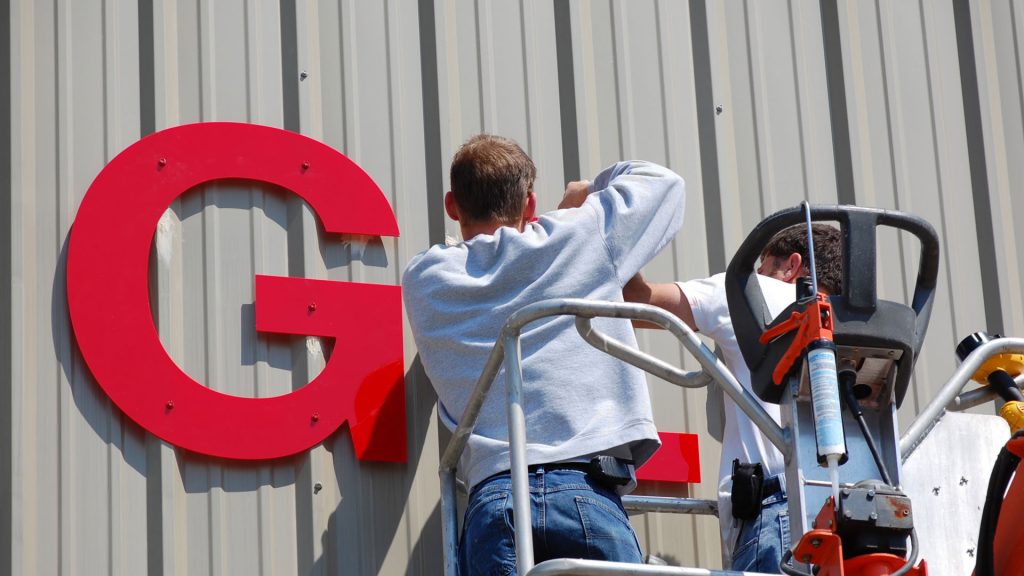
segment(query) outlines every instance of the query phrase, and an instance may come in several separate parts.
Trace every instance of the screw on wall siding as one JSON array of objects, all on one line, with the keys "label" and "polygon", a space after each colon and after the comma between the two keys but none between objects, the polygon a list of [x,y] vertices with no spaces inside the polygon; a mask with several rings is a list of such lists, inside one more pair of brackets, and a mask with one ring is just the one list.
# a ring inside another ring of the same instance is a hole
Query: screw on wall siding
[{"label": "screw on wall siding", "polygon": [[969,548],[967,551],[968,556],[972,558],[975,556],[975,549],[973,548]]},{"label": "screw on wall siding", "polygon": [[301,81],[306,80],[304,79],[308,78],[308,74],[306,71],[302,71],[299,76],[300,80]]},{"label": "screw on wall siding", "polygon": [[715,106],[715,111],[716,115],[720,115],[723,113],[724,109],[723,105],[720,104]]},{"label": "screw on wall siding", "polygon": [[932,491],[934,495],[938,495],[940,491],[940,487],[933,487]]},{"label": "screw on wall siding", "polygon": [[960,486],[964,486],[968,484],[968,479],[967,481],[966,477],[961,477],[959,484]]},{"label": "screw on wall siding", "polygon": [[321,491],[323,486],[320,482],[316,482],[313,487],[313,494],[317,494]]}]

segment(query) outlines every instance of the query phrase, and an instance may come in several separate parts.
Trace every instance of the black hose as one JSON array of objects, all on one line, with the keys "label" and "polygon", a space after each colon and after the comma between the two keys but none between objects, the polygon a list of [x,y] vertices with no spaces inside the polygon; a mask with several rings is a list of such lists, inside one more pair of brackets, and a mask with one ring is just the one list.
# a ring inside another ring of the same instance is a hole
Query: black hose
[{"label": "black hose", "polygon": [[891,478],[878,450],[877,446],[869,430],[860,405],[853,390],[857,375],[855,371],[850,369],[843,369],[838,372],[838,378],[841,392],[844,397],[847,408],[856,421],[868,446],[874,460],[882,476],[882,480],[889,486],[893,485]]},{"label": "black hose", "polygon": [[1024,395],[1018,387],[1013,377],[1003,370],[994,370],[987,378],[990,388],[994,390],[1004,401],[1024,401]]},{"label": "black hose", "polygon": [[[1010,481],[1014,474],[1021,459],[1012,453],[1004,446],[1001,450],[996,460],[990,477],[979,531],[978,544],[978,553],[975,571],[975,576],[994,576],[994,541],[1004,496]],[[1011,441],[1023,435],[1024,431],[1019,431],[1012,436]]]}]

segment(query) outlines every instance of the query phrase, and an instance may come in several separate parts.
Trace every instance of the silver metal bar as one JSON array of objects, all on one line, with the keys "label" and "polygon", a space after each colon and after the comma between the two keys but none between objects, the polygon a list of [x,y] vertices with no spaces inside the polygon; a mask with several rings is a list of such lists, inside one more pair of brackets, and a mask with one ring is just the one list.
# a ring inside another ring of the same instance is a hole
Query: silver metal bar
[{"label": "silver metal bar", "polygon": [[818,293],[818,282],[816,273],[815,254],[814,250],[813,233],[811,212],[809,203],[806,200],[801,203],[804,209],[805,213],[808,241],[808,265],[812,286],[812,297],[816,297]]},{"label": "silver metal bar", "polygon": [[[988,402],[1000,400],[999,396],[987,386],[982,387],[960,394],[945,408],[949,411],[963,411],[984,404]],[[1024,387],[1024,373],[1015,377],[1015,383],[1019,389]]]},{"label": "silver metal bar", "polygon": [[592,319],[585,317],[577,317],[575,322],[577,330],[584,339],[594,347],[630,364],[646,371],[664,380],[683,387],[696,388],[704,387],[712,381],[711,377],[702,371],[686,372],[675,367],[659,359],[640,353],[633,347],[620,342],[595,329],[592,325]]},{"label": "silver metal bar", "polygon": [[626,495],[621,498],[623,506],[627,511],[640,512],[660,512],[718,516],[718,502],[714,500],[668,497]]},{"label": "silver metal bar", "polygon": [[1024,338],[1000,338],[988,342],[975,349],[962,363],[929,404],[917,417],[900,440],[899,446],[902,460],[905,461],[942,417],[946,409],[960,393],[963,388],[973,375],[990,357],[1007,352],[1024,353]]},{"label": "silver metal bar", "polygon": [[[802,478],[801,481],[802,485],[830,488],[832,487],[832,483],[829,481],[810,479],[806,478]],[[856,484],[848,483],[841,483],[838,485],[842,488],[854,488]]]},{"label": "silver metal bar", "polygon": [[441,471],[441,510],[444,572],[445,576],[458,576],[457,552],[458,548],[458,521],[456,505],[457,499],[455,475],[453,470],[447,469]]},{"label": "silver metal bar", "polygon": [[536,566],[529,572],[530,576],[678,576],[770,576],[764,573],[712,570],[696,568],[662,566],[573,559],[557,559],[546,561]]},{"label": "silver metal bar", "polygon": [[[622,360],[649,371],[671,383],[686,387],[700,387],[707,378],[716,381],[729,396],[783,455],[787,460],[791,451],[788,433],[764,409],[750,391],[742,387],[731,372],[698,337],[689,327],[675,316],[659,308],[642,304],[621,304],[572,299],[560,300],[567,309],[575,309],[578,316],[584,319],[597,316],[612,317],[626,317],[656,324],[671,332],[688,352],[698,361],[707,377],[702,377],[697,373],[685,373],[632,347],[623,345],[593,328],[591,324],[577,321],[577,329],[588,342]],[[659,371],[662,365],[669,366],[664,375]]]},{"label": "silver metal bar", "polygon": [[504,357],[504,341],[499,338],[495,344],[478,381],[450,441],[441,459],[440,470],[454,470],[470,436],[479,414],[481,408],[492,385],[494,379],[502,364]]},{"label": "silver metal bar", "polygon": [[705,371],[720,385],[723,390],[781,453],[786,461],[789,460],[792,450],[789,430],[785,430],[768,414],[752,392],[742,386],[726,366],[697,336],[691,329],[673,315],[669,315],[670,323],[666,328],[676,336],[690,354],[694,356]]},{"label": "silver metal bar", "polygon": [[508,406],[509,434],[509,444],[513,502],[513,512],[515,521],[515,540],[517,573],[521,576],[525,576],[533,566],[532,518],[530,504],[527,462],[525,413],[523,407],[523,384],[521,366],[521,351],[518,330],[507,330],[504,335],[506,351],[505,360],[505,375]]}]

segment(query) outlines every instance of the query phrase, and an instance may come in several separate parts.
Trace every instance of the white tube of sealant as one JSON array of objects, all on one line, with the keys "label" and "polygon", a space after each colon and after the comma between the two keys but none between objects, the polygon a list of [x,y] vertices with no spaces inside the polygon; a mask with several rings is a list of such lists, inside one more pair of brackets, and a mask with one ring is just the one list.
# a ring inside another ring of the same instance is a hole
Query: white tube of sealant
[{"label": "white tube of sealant", "polygon": [[839,507],[839,488],[838,465],[846,460],[846,447],[837,375],[835,348],[830,340],[822,339],[811,343],[807,350],[807,361],[814,423],[819,463],[828,467],[833,492],[834,506]]}]

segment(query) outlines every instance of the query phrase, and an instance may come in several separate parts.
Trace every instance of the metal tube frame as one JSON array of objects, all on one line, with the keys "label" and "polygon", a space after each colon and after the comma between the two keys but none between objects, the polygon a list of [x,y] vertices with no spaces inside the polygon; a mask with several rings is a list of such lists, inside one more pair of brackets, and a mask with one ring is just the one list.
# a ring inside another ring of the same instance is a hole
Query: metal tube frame
[{"label": "metal tube frame", "polygon": [[[716,381],[788,460],[790,452],[790,435],[771,418],[750,391],[744,389],[725,366],[681,320],[666,311],[644,304],[602,302],[579,299],[554,299],[538,302],[520,309],[509,318],[488,359],[450,442],[442,456],[439,472],[442,492],[442,529],[445,575],[457,576],[457,547],[458,535],[456,467],[496,375],[503,363],[505,367],[509,425],[510,459],[514,515],[519,518],[530,519],[529,491],[526,452],[525,416],[522,405],[523,388],[519,339],[523,326],[545,317],[564,315],[577,315],[576,328],[587,342],[615,357],[682,387],[699,388]],[[517,574],[523,576],[530,574],[669,574],[686,576],[741,575],[737,572],[560,559],[533,566],[532,521],[516,522]],[[589,321],[595,317],[620,318],[650,322],[669,330],[701,365],[702,371],[686,372],[611,338],[596,330]],[[629,497],[623,501],[632,509],[717,515],[717,503],[703,500],[644,497]]]},{"label": "metal tube frame", "polygon": [[[959,394],[947,407],[947,411],[963,411],[986,403],[1000,400],[998,394],[985,386]],[[1024,373],[1015,378],[1015,383],[1018,388],[1024,387]]]},{"label": "metal tube frame", "polygon": [[[991,357],[1005,353],[1024,353],[1024,338],[998,338],[981,345],[966,358],[925,409],[920,412],[901,438],[899,444],[901,457],[904,463],[927,435],[941,419],[947,410],[965,409],[966,401],[960,398],[960,394],[964,387],[983,364]],[[968,400],[980,395],[972,391]]]}]

